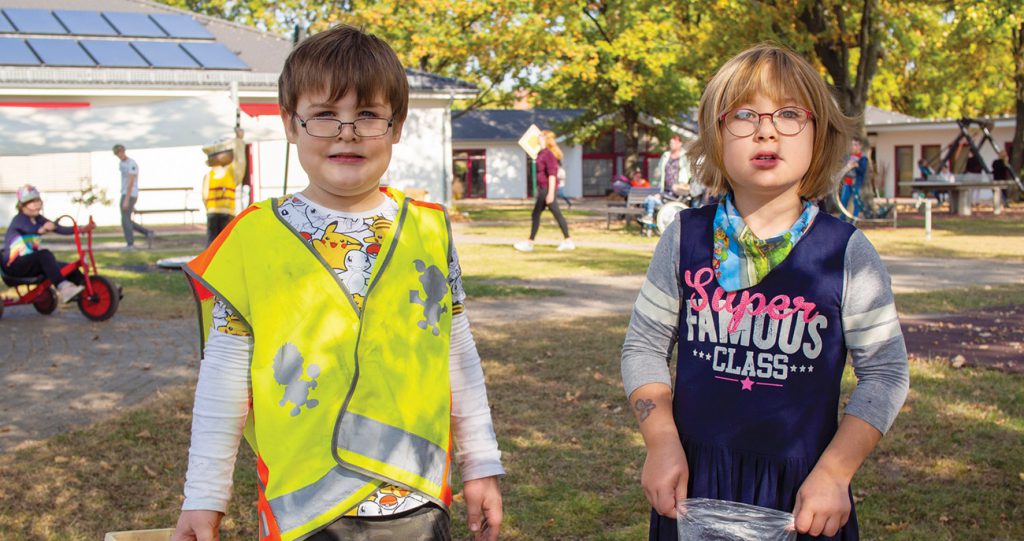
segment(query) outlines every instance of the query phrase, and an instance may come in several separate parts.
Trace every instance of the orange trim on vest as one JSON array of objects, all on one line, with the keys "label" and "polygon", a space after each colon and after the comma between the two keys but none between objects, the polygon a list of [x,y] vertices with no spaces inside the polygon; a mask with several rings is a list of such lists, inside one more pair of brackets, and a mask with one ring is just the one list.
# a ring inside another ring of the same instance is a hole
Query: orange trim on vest
[{"label": "orange trim on vest", "polygon": [[[258,490],[257,517],[259,524],[259,537],[260,541],[280,541],[280,531],[268,501],[266,498],[263,487],[267,485],[269,477],[269,470],[263,461],[261,456],[257,453],[257,469],[258,477],[260,481],[257,485]],[[266,526],[267,531],[263,532],[263,526]]]},{"label": "orange trim on vest", "polygon": [[208,248],[187,264],[197,275],[202,276],[206,271],[214,256],[221,246],[237,222],[249,213],[259,209],[257,206],[250,206],[233,219],[229,223]]},{"label": "orange trim on vest", "polygon": [[439,211],[443,211],[445,209],[439,204],[426,202],[410,199],[410,203],[417,206],[428,208]]}]

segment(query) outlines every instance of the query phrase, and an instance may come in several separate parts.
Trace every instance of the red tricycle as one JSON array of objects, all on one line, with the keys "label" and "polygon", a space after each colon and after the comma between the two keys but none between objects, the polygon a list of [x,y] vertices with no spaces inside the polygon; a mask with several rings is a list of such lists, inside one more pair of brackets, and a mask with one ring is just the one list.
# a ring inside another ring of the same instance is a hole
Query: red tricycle
[{"label": "red tricycle", "polygon": [[[61,275],[66,277],[78,269],[84,277],[84,290],[77,296],[77,304],[84,317],[94,321],[104,321],[113,316],[123,295],[122,288],[111,279],[99,275],[93,255],[92,246],[92,228],[86,228],[87,243],[83,251],[78,225],[72,217],[64,215],[55,220],[55,224],[66,218],[72,222],[78,256],[78,260],[65,264],[61,269]],[[56,289],[51,281],[43,275],[31,277],[13,277],[6,274],[0,268],[0,279],[15,291],[17,298],[5,298],[0,306],[0,317],[5,307],[31,304],[40,314],[49,315],[55,311],[59,303]],[[90,225],[94,223],[90,216]]]}]

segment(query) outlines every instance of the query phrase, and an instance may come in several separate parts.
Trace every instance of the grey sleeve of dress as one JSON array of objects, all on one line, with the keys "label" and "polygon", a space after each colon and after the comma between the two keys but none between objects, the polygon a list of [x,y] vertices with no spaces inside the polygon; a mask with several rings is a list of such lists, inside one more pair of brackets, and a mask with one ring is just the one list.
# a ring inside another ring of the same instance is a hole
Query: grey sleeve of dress
[{"label": "grey sleeve of dress", "polygon": [[621,369],[624,388],[628,398],[637,388],[650,383],[663,383],[671,387],[672,383],[669,368],[670,358],[677,334],[680,299],[678,274],[679,260],[680,223],[678,217],[662,236],[657,246],[648,269],[647,275],[634,306],[621,355]]},{"label": "grey sleeve of dress", "polygon": [[858,231],[850,238],[845,256],[844,285],[842,305],[842,321],[844,337],[852,359],[853,368],[858,381],[844,412],[867,422],[884,434],[891,426],[905,401],[909,388],[909,376],[908,357],[894,302],[890,276],[876,251],[862,232]]}]

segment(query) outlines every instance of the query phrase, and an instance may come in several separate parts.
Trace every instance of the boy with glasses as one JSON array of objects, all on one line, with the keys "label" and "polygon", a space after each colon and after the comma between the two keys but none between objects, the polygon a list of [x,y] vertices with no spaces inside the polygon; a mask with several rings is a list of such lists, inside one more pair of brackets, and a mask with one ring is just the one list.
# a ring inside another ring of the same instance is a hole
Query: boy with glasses
[{"label": "boy with glasses", "polygon": [[476,540],[496,540],[503,513],[498,478],[503,472],[491,421],[480,361],[462,305],[465,298],[447,216],[441,206],[409,199],[395,189],[379,187],[408,111],[408,81],[394,50],[377,37],[340,25],[301,42],[290,55],[279,79],[279,103],[286,132],[311,183],[300,193],[255,204],[235,218],[220,237],[185,268],[204,313],[203,332],[208,335],[198,381],[184,505],[173,540],[213,539],[229,500],[233,462],[243,430],[256,455],[259,481],[258,513],[260,540],[451,539],[449,518],[452,441],[457,446],[469,527]]}]

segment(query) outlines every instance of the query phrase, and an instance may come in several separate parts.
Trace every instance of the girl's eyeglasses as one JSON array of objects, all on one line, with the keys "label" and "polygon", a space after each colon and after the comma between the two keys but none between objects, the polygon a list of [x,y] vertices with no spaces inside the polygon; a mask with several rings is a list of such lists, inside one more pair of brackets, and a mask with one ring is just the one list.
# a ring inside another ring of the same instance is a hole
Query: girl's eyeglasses
[{"label": "girl's eyeglasses", "polygon": [[738,137],[747,137],[753,135],[757,130],[763,117],[770,118],[774,127],[780,134],[790,136],[799,134],[813,117],[813,113],[800,107],[792,106],[787,106],[770,113],[760,113],[750,109],[744,108],[735,109],[720,116],[719,120],[732,135]]}]

